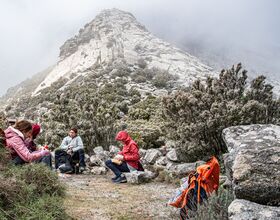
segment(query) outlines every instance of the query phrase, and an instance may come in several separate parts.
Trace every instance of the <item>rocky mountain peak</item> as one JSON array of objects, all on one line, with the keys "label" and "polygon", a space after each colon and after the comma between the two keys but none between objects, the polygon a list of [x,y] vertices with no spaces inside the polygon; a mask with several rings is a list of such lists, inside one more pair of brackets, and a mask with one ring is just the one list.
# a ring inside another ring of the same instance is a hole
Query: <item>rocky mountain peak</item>
[{"label": "rocky mountain peak", "polygon": [[[95,19],[88,23],[82,28],[78,31],[80,32],[72,38],[66,41],[60,48],[60,59],[63,59],[77,51],[79,46],[83,44],[89,43],[90,40],[95,39],[100,40],[102,35],[102,37],[107,36],[113,36],[111,35],[117,36],[121,35],[121,33],[129,29],[133,29],[134,32],[139,29],[140,32],[145,31],[143,32],[148,32],[144,26],[140,24],[132,14],[124,11],[119,10],[114,8],[115,9],[110,9],[104,10],[98,15],[97,15]],[[108,47],[110,44],[108,41]]]},{"label": "rocky mountain peak", "polygon": [[121,61],[127,65],[135,69],[141,61],[146,68],[150,69],[154,68],[166,71],[177,78],[178,84],[189,85],[197,79],[205,80],[209,74],[213,74],[211,68],[201,63],[198,59],[154,36],[142,25],[138,22],[132,14],[115,9],[102,11],[94,20],[84,26],[77,35],[65,42],[60,51],[60,59],[54,68],[41,84],[40,84],[32,94],[37,95],[43,89],[49,86],[61,78],[71,79],[73,75],[78,76],[84,76],[93,72],[96,72],[109,66],[113,63]]}]

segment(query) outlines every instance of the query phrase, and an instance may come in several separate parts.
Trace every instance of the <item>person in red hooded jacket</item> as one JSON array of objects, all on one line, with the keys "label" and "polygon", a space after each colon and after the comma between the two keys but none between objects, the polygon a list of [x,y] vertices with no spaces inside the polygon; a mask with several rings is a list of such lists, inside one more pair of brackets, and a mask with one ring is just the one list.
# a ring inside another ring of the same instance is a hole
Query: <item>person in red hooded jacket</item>
[{"label": "person in red hooded jacket", "polygon": [[113,182],[118,183],[123,183],[127,182],[126,178],[123,173],[124,172],[129,172],[138,170],[142,170],[142,166],[139,160],[140,160],[139,151],[138,147],[135,141],[133,141],[126,131],[120,131],[117,135],[115,139],[119,141],[123,142],[124,146],[123,145],[122,151],[118,152],[114,159],[108,160],[105,162],[106,166],[114,172],[115,176],[112,180]]}]

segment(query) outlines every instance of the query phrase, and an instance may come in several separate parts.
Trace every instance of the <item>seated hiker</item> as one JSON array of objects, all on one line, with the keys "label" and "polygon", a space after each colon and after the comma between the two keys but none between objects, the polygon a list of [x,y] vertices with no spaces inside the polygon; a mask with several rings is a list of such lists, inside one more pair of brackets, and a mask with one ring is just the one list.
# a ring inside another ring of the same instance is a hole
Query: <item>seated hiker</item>
[{"label": "seated hiker", "polygon": [[[39,150],[39,149],[34,141],[41,131],[41,126],[37,124],[33,124],[32,127],[32,133],[31,137],[26,139],[25,141],[26,145],[30,152],[33,152]],[[51,155],[50,155],[43,157],[39,160],[36,162],[41,162],[45,164],[50,167],[52,167],[52,162]],[[41,148],[43,149],[47,149],[48,150],[47,146],[45,146]]]},{"label": "seated hiker", "polygon": [[79,168],[80,172],[84,171],[86,166],[85,162],[84,149],[83,143],[81,137],[77,135],[78,132],[76,128],[72,128],[69,132],[69,136],[68,136],[63,139],[62,143],[59,148],[55,150],[55,168],[60,170],[61,172],[65,173],[69,173],[73,172],[73,168],[71,163],[76,160],[78,160]]},{"label": "seated hiker", "polygon": [[45,161],[45,157],[49,157],[50,159],[50,154],[49,150],[43,149],[36,150],[32,152],[28,149],[27,143],[25,142],[27,138],[32,138],[32,125],[29,121],[25,120],[20,120],[13,126],[15,127],[10,126],[5,130],[6,146],[6,147],[10,152],[12,160],[12,162],[16,165],[18,165],[31,162],[43,162]]},{"label": "seated hiker", "polygon": [[143,171],[143,168],[139,160],[140,158],[137,145],[131,138],[126,131],[120,131],[117,135],[115,139],[119,141],[123,142],[124,145],[122,149],[113,159],[109,160],[107,160],[105,164],[109,168],[114,172],[115,176],[112,180],[113,182],[118,183],[123,183],[127,182],[126,178],[123,172],[129,172],[139,170]]},{"label": "seated hiker", "polygon": [[186,219],[193,218],[195,215],[197,210],[197,206],[204,203],[213,192],[217,192],[219,187],[219,179],[220,167],[218,161],[215,157],[211,157],[206,163],[197,167],[196,171],[190,173],[188,179],[181,187],[179,191],[177,191],[176,196],[169,201],[169,205],[173,206],[180,209],[180,215],[181,219]]}]

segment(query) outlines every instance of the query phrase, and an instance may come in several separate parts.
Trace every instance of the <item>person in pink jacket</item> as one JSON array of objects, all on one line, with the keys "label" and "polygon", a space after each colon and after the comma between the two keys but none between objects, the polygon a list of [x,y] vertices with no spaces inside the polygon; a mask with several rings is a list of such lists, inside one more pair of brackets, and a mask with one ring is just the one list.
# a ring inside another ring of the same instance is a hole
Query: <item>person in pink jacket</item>
[{"label": "person in pink jacket", "polygon": [[[32,152],[28,149],[28,145],[27,147],[25,140],[33,135],[32,134],[32,125],[29,121],[25,120],[22,120],[15,123],[14,127],[10,126],[5,130],[6,144],[6,146],[10,152],[11,156],[12,162],[16,165],[32,162],[45,162],[47,156],[48,162],[50,157],[50,152],[47,150],[43,149]],[[51,164],[46,163],[49,165]]]}]

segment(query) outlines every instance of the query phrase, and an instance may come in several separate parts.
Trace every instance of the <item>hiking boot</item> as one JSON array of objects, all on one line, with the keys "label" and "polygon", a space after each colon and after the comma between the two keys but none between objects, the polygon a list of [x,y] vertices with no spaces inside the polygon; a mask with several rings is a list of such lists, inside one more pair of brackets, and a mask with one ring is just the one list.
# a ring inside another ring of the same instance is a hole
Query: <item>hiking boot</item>
[{"label": "hiking boot", "polygon": [[114,177],[110,179],[113,181],[113,182],[117,180],[116,179],[119,177],[117,176]]},{"label": "hiking boot", "polygon": [[112,182],[117,183],[126,183],[127,181],[126,177],[123,175],[121,176],[120,176],[114,181]]}]

